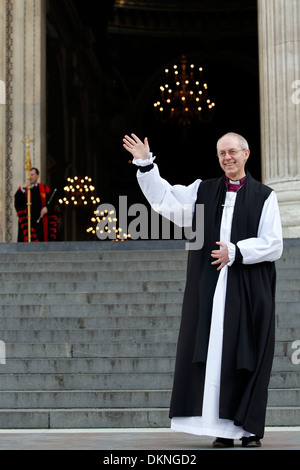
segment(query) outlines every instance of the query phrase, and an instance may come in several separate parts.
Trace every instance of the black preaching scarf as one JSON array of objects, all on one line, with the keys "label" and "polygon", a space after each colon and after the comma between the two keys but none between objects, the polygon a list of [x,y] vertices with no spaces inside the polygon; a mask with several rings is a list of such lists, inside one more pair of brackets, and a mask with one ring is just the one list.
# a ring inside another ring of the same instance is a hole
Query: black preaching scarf
[{"label": "black preaching scarf", "polygon": [[[263,408],[266,401],[266,390],[273,358],[274,326],[275,269],[274,263],[267,262],[250,265],[244,265],[238,248],[236,259],[228,271],[224,324],[220,403],[220,417],[230,419],[243,425],[253,419],[250,409],[251,418],[247,419],[247,413],[253,396],[260,400],[259,408],[263,417]],[[201,416],[205,375],[205,369],[209,338],[213,299],[219,272],[212,264],[211,251],[217,247],[216,243],[220,238],[220,230],[223,207],[227,190],[225,176],[220,178],[202,181],[198,189],[197,204],[204,204],[204,244],[202,250],[189,250],[186,285],[182,310],[182,316],[178,342],[173,391],[169,416]],[[235,244],[240,240],[256,237],[263,207],[272,190],[266,186],[254,180],[248,171],[246,181],[237,193],[232,223],[231,242]],[[258,435],[262,432],[263,425],[260,419],[259,425],[251,425],[255,431],[247,430]]]}]

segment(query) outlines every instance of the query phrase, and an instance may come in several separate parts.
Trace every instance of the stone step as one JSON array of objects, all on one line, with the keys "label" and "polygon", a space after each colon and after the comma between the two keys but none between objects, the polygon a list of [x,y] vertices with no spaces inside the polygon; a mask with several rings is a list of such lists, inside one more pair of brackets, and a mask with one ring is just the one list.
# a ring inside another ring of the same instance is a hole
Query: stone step
[{"label": "stone step", "polygon": [[[75,316],[60,316],[27,317],[25,316],[21,317],[15,316],[1,318],[1,329],[6,330],[34,330],[41,329],[45,330],[70,329],[94,329],[103,328],[107,329],[116,328],[134,328],[138,324],[141,329],[150,328],[179,328],[180,324],[180,311],[178,308],[176,314],[165,316],[147,312],[143,315],[117,315],[113,316],[101,315],[96,316],[97,312],[95,312],[95,317],[90,315],[85,317]],[[276,330],[283,329],[291,329],[293,328],[300,329],[300,315],[276,316]]]},{"label": "stone step", "polygon": [[293,239],[287,239],[287,238],[283,240],[283,256],[288,255],[292,255],[299,258],[300,256],[299,238]]},{"label": "stone step", "polygon": [[[6,356],[9,360],[18,358],[22,359],[57,358],[97,357],[116,357],[120,358],[125,357],[132,357],[136,358],[141,357],[175,357],[177,341],[169,342],[130,342],[130,344],[122,341],[112,343],[103,341],[90,343],[74,343],[70,342],[52,343],[37,343],[33,344],[27,343],[6,343]],[[295,350],[291,348],[292,342],[277,342],[275,345],[275,357],[288,357],[290,361],[292,354]]]},{"label": "stone step", "polygon": [[266,426],[299,426],[300,418],[300,407],[296,406],[291,406],[287,407],[268,407],[266,415]]},{"label": "stone step", "polygon": [[128,272],[135,271],[141,271],[146,269],[160,271],[165,269],[170,270],[185,269],[186,265],[183,261],[171,259],[143,260],[121,260],[115,261],[109,260],[103,261],[99,261],[77,262],[79,261],[70,262],[61,260],[60,262],[46,259],[39,263],[35,262],[0,263],[0,273],[12,272],[14,273],[19,272],[24,274],[34,272],[64,272],[69,271],[78,272],[85,271],[90,272],[107,271],[111,270]]},{"label": "stone step", "polygon": [[[183,289],[177,285],[177,290],[171,286],[169,291],[156,291],[134,292],[105,292],[101,293],[93,292],[71,292],[57,293],[53,292],[39,293],[35,294],[35,304],[42,305],[56,305],[94,303],[100,304],[107,303],[114,304],[122,302],[125,303],[162,303],[169,302],[182,303],[183,295]],[[285,311],[285,307],[282,303],[293,304],[286,313],[298,313],[299,308],[292,309],[299,301],[299,291],[281,292],[277,297],[278,301],[276,311]],[[26,293],[20,295],[16,293],[4,294],[0,298],[0,305],[33,305],[32,294]],[[146,288],[152,289],[151,285]]]},{"label": "stone step", "polygon": [[[132,373],[120,374],[119,372],[98,374],[96,370],[92,373],[86,373],[84,370],[79,373],[60,373],[54,374],[32,373],[1,373],[0,391],[44,390],[48,391],[55,390],[60,390],[64,391],[71,390],[152,390],[171,390],[173,381],[173,369],[172,372],[160,372],[152,373],[145,371],[141,377],[141,373]],[[271,373],[270,384],[270,389],[284,389],[299,388],[300,378],[300,370],[291,372],[281,371]]]},{"label": "stone step", "polygon": [[[170,427],[170,420],[168,416],[169,408],[132,408],[118,409],[114,408],[108,409],[99,408],[89,409],[59,409],[61,410],[35,409],[18,410],[2,409],[0,415],[0,429],[63,429],[106,428],[166,428]],[[286,426],[298,426],[300,418],[300,407],[271,407],[267,409],[266,422],[266,426]]]},{"label": "stone step", "polygon": [[168,409],[164,408],[133,408],[117,409],[113,408],[109,409],[96,408],[92,409],[66,409],[56,410],[42,409],[38,410],[34,408],[32,409],[18,410],[2,409],[0,415],[0,429],[58,429],[109,428],[164,428],[170,426],[170,421],[168,417]]},{"label": "stone step", "polygon": [[288,257],[283,257],[279,260],[276,262],[276,266],[277,270],[284,270],[294,268],[299,268],[299,257],[294,257],[294,256],[290,258]]},{"label": "stone step", "polygon": [[171,390],[150,390],[110,390],[106,391],[98,390],[80,390],[62,391],[58,390],[50,391],[0,391],[0,414],[3,408],[19,409],[34,408],[38,409],[43,408],[57,409],[66,408],[84,408],[88,409],[93,408],[151,408],[155,407],[160,408],[167,408],[170,402]]},{"label": "stone step", "polygon": [[294,268],[287,268],[289,269],[279,268],[277,266],[277,284],[281,285],[282,281],[285,280],[294,280],[294,279],[299,281],[300,277],[300,267]]},{"label": "stone step", "polygon": [[292,354],[293,350],[291,350],[290,355],[286,356],[275,356],[273,361],[273,365],[272,368],[273,372],[279,372],[283,371],[287,372],[290,371],[292,372],[297,370],[297,366],[298,367],[300,371],[300,366],[298,366],[292,362]]},{"label": "stone step", "polygon": [[[0,391],[0,413],[3,408],[19,409],[34,408],[38,409],[43,408],[55,409],[68,408],[111,408],[166,408],[170,405],[171,390],[150,390],[111,390],[107,391],[97,390],[81,390],[63,391],[59,390],[49,391],[40,390],[32,391],[22,390]],[[270,389],[268,396],[268,407],[293,406],[294,403],[299,403],[300,389],[280,389],[274,390]]]},{"label": "stone step", "polygon": [[268,407],[284,407],[293,406],[300,403],[300,389],[294,389],[296,388],[290,389],[285,389],[269,389],[268,394]]},{"label": "stone step", "polygon": [[146,372],[154,374],[159,373],[172,373],[174,369],[174,358],[166,358],[168,357],[157,358],[101,358],[96,357],[91,358],[79,357],[77,358],[60,358],[58,361],[57,358],[42,359],[11,359],[7,360],[5,367],[0,367],[0,377],[9,373],[14,374],[78,374],[82,373],[86,374],[94,372],[98,374],[108,374],[117,373],[119,374],[142,373]]},{"label": "stone step", "polygon": [[[162,255],[156,258],[145,259],[137,258],[136,260],[132,259],[113,259],[109,258],[104,260],[96,261],[97,254],[90,260],[79,260],[75,258],[73,261],[69,260],[64,260],[61,256],[58,260],[54,260],[52,255],[48,258],[44,256],[40,262],[34,261],[25,261],[19,257],[14,260],[4,262],[2,258],[0,260],[0,275],[2,280],[6,273],[17,274],[26,272],[35,273],[44,273],[51,272],[60,275],[67,273],[77,272],[79,277],[82,272],[91,272],[93,273],[113,271],[145,271],[145,266],[147,263],[147,270],[157,270],[161,271],[179,269],[185,272],[186,270],[187,260],[175,258],[171,256],[165,258]],[[299,259],[292,260],[287,260],[281,263],[276,264],[278,279],[285,278],[297,278],[299,271]]]},{"label": "stone step", "polygon": [[[55,256],[58,254],[66,256],[80,256],[87,258],[95,253],[104,258],[111,257],[121,257],[130,258],[133,253],[140,253],[143,257],[155,255],[162,253],[162,257],[167,254],[184,257],[188,254],[185,248],[186,242],[183,240],[142,240],[141,241],[119,242],[113,242],[109,241],[105,242],[98,241],[94,242],[60,242],[44,244],[38,244],[2,243],[0,247],[1,256],[13,257],[18,255],[31,257],[34,252],[34,256],[42,258],[49,255]],[[283,259],[300,258],[300,254],[299,239],[285,239],[283,246],[283,254],[279,262]]]},{"label": "stone step", "polygon": [[[162,343],[154,342],[135,342],[125,343],[121,341],[112,343],[107,342],[79,343],[66,342],[60,343],[38,343],[34,344],[26,343],[6,343],[6,358],[11,359],[29,359],[33,358],[38,359],[42,358],[81,357],[161,357],[161,355],[168,357],[174,357],[176,350],[176,340]],[[290,362],[292,355],[295,350],[292,346],[293,342],[276,342],[275,347],[275,357],[287,357]]]},{"label": "stone step", "polygon": [[[168,311],[169,315],[164,315],[167,305],[151,308],[151,304],[142,309],[137,307],[134,313],[127,308],[119,305],[118,312],[114,310],[108,315],[109,309],[105,306],[95,306],[83,315],[79,308],[76,315],[72,308],[66,308],[62,311],[56,312],[51,309],[43,310],[40,315],[37,315],[41,309],[36,309],[36,313],[28,317],[24,311],[24,315],[20,316],[20,309],[15,308],[9,317],[2,312],[1,323],[1,329],[5,330],[10,329],[36,329],[40,328],[47,329],[68,328],[72,329],[113,328],[125,327],[130,328],[138,324],[141,328],[150,327],[156,328],[165,325],[168,327],[173,326],[178,327],[180,322],[181,307],[174,305],[172,311]],[[280,329],[285,329],[300,328],[300,316],[297,314],[290,314],[282,315],[276,314],[276,332]]]},{"label": "stone step", "polygon": [[[112,329],[93,330],[95,329],[53,330],[13,330],[4,330],[1,334],[1,340],[8,343],[17,342],[27,343],[56,342],[94,342],[105,341],[103,342],[148,340],[152,337],[151,341],[174,341],[178,336],[178,328],[169,329],[169,328],[159,330],[146,328],[110,328]],[[277,341],[294,341],[300,339],[300,328],[281,328],[276,331]]]},{"label": "stone step", "polygon": [[[65,302],[63,305],[50,303],[46,305],[42,303],[32,305],[32,302],[26,305],[19,303],[18,304],[2,305],[0,311],[0,318],[8,317],[62,317],[72,315],[72,317],[82,317],[100,315],[108,316],[117,315],[139,315],[143,314],[167,316],[181,314],[181,301],[173,302],[174,298],[169,296],[165,299],[169,302],[150,303],[152,302],[135,303],[132,299],[132,303],[118,304],[112,302],[99,304],[95,303],[84,303],[72,304],[70,299],[70,303]],[[276,310],[280,322],[284,321],[284,317],[291,315],[290,319],[300,314],[300,302],[278,302]]]},{"label": "stone step", "polygon": [[291,371],[272,371],[271,374],[270,380],[270,384],[269,384],[271,389],[282,389],[297,388],[299,387],[300,379],[300,369],[298,365],[298,368],[295,368]]},{"label": "stone step", "polygon": [[[185,282],[186,276],[186,268],[183,266],[174,265],[172,269],[166,269],[162,268],[156,269],[137,269],[128,269],[119,267],[119,269],[111,268],[106,269],[95,267],[95,269],[81,270],[76,271],[72,268],[65,270],[30,271],[30,276],[24,276],[24,271],[20,270],[15,266],[16,270],[8,272],[7,270],[0,272],[0,282],[21,282],[26,284],[28,282],[55,282],[58,284],[61,282],[86,282],[119,281],[137,280],[152,281],[157,279],[158,277],[163,280],[180,280]],[[279,290],[285,287],[294,289],[299,287],[300,272],[300,268],[292,270],[277,270],[277,282]]]},{"label": "stone step", "polygon": [[[23,359],[58,358],[96,357],[116,357],[120,358],[125,357],[175,357],[177,341],[173,341],[160,343],[156,342],[131,342],[130,344],[122,342],[107,343],[103,342],[85,343],[74,343],[70,342],[58,343],[43,343],[37,344],[23,343],[6,343],[6,357],[10,359]],[[279,342],[275,344],[275,357],[287,357],[290,362],[295,349],[292,348],[292,342]]]},{"label": "stone step", "polygon": [[133,261],[149,262],[152,263],[159,261],[172,261],[179,264],[186,264],[188,256],[188,252],[174,251],[150,251],[146,252],[133,250],[132,251],[104,252],[78,252],[36,253],[15,253],[11,254],[7,253],[1,253],[0,260],[0,266],[7,264],[13,264],[17,266],[21,263],[34,267],[35,264],[44,264],[59,263],[57,264],[66,263],[72,265],[73,263],[82,264],[91,263],[96,266],[107,263],[121,263],[128,264]]},{"label": "stone step", "polygon": [[[0,305],[32,305],[32,295],[35,295],[35,304],[53,305],[59,303],[76,303],[80,302],[85,303],[97,302],[102,303],[116,301],[121,299],[125,303],[131,302],[135,297],[138,298],[140,303],[152,301],[153,302],[164,302],[164,297],[170,297],[176,301],[182,301],[182,297],[184,289],[184,281],[148,281],[93,283],[64,283],[60,284],[52,283],[32,283],[28,283],[18,287],[19,283],[3,283],[3,293],[0,299]],[[299,290],[278,290],[276,295],[277,299],[277,310],[285,306],[281,304],[291,303],[296,304],[299,300]],[[180,293],[180,298],[176,297],[176,293]],[[17,292],[21,289],[21,293]]]},{"label": "stone step", "polygon": [[[63,293],[78,292],[84,293],[88,292],[98,293],[115,292],[119,293],[128,292],[166,292],[183,291],[185,286],[185,281],[184,277],[173,279],[169,279],[164,275],[157,281],[157,271],[151,280],[142,280],[138,278],[137,273],[135,273],[135,279],[130,279],[129,274],[123,281],[116,276],[111,280],[106,279],[100,282],[82,281],[83,280],[67,281],[63,280],[50,282],[41,280],[37,282],[27,280],[23,283],[10,281],[2,283],[1,294],[15,294],[19,295],[26,294],[53,293]],[[299,300],[299,292],[300,284],[299,280],[282,280],[277,290],[276,295],[278,301],[295,301]]]},{"label": "stone step", "polygon": [[297,289],[293,289],[289,290],[282,288],[278,288],[276,291],[276,301],[279,302],[284,302],[288,303],[291,302],[295,302],[299,301],[300,295],[300,291]]},{"label": "stone step", "polygon": [[[35,259],[38,263],[46,261],[64,262],[76,262],[96,261],[119,260],[123,261],[134,260],[146,260],[165,259],[165,260],[172,259],[186,262],[188,255],[188,250],[183,249],[181,250],[145,250],[145,251],[137,249],[127,250],[106,250],[98,249],[100,250],[88,251],[60,251],[60,250],[49,252],[45,251],[17,252],[13,253],[1,252],[1,263],[20,262],[34,262]],[[284,250],[280,259],[275,262],[277,267],[282,267],[300,259],[299,251],[291,250]]]},{"label": "stone step", "polygon": [[113,328],[115,329],[97,330],[92,329],[88,330],[85,329],[81,330],[77,329],[73,330],[6,330],[1,333],[1,340],[10,343],[14,342],[27,343],[39,343],[43,342],[47,343],[68,342],[74,342],[78,343],[87,342],[97,342],[102,341],[106,343],[111,342],[128,341],[126,342],[147,341],[157,342],[164,341],[174,341],[174,339],[178,337],[178,332],[177,328],[160,330],[153,329]]},{"label": "stone step", "polygon": [[138,281],[154,281],[158,279],[171,281],[174,280],[179,280],[185,282],[186,274],[186,270],[173,267],[175,269],[143,269],[137,270],[117,269],[99,269],[84,271],[76,271],[72,270],[68,271],[48,271],[30,272],[30,275],[24,276],[24,272],[20,271],[20,270],[12,272],[0,272],[0,282],[21,282],[25,284],[37,282],[59,283],[64,282],[101,282],[105,281],[108,282]]},{"label": "stone step", "polygon": [[[6,362],[5,366],[0,367],[0,376],[11,373],[14,374],[55,374],[92,373],[93,371],[98,374],[120,373],[119,374],[139,373],[143,374],[145,372],[156,374],[163,372],[170,373],[174,371],[175,357],[131,357],[91,357],[81,356],[77,357],[47,358],[11,358],[6,355]],[[272,369],[273,373],[280,372],[292,372],[296,371],[297,365],[293,364],[290,357],[284,357],[278,356],[274,358]]]},{"label": "stone step", "polygon": [[[188,251],[165,250],[145,251],[134,250],[130,251],[110,251],[104,252],[100,251],[94,252],[51,252],[17,253],[1,253],[0,260],[0,266],[11,265],[19,266],[19,264],[39,268],[39,265],[55,263],[59,265],[63,263],[73,265],[74,263],[81,264],[91,264],[92,266],[103,265],[110,263],[116,264],[121,263],[128,264],[133,261],[137,261],[153,263],[160,261],[166,262],[170,261],[184,265],[187,263],[188,255]],[[277,271],[289,269],[299,269],[299,262],[300,258],[291,254],[291,257],[283,255],[280,259],[275,262]]]},{"label": "stone step", "polygon": [[[71,249],[67,250],[61,249],[61,244],[56,243],[56,246],[33,246],[18,245],[19,250],[13,252],[5,251],[5,248],[10,248],[12,244],[1,244],[0,248],[1,260],[7,262],[13,260],[23,259],[26,261],[33,261],[33,258],[39,262],[46,258],[51,258],[55,261],[68,260],[78,260],[82,261],[99,260],[110,260],[121,259],[125,260],[140,259],[146,260],[159,259],[167,259],[171,258],[178,259],[186,259],[188,255],[188,251],[184,249],[184,243],[182,246],[183,249],[172,249],[173,244],[171,240],[170,245],[170,249],[159,249],[157,243],[152,244],[156,249],[143,249],[138,247],[142,245],[138,243],[132,243],[131,248],[115,244],[115,246],[112,250],[112,245],[97,244],[96,249],[89,249],[90,242],[81,244],[80,250],[73,250],[70,244]],[[46,250],[52,248],[54,250]]]},{"label": "stone step", "polygon": [[81,261],[97,259],[98,260],[110,260],[121,259],[125,260],[140,259],[166,259],[170,258],[187,259],[188,252],[185,248],[185,242],[177,240],[170,240],[168,241],[148,241],[142,242],[120,243],[83,242],[79,243],[67,242],[66,243],[58,242],[54,244],[35,244],[1,243],[0,248],[1,260],[7,261],[21,259],[28,261],[33,261],[33,258],[41,263],[45,258],[51,258],[55,261],[79,259]]},{"label": "stone step", "polygon": [[[130,257],[132,253],[139,253],[143,256],[161,253],[170,253],[172,255],[186,256],[187,253],[185,240],[137,240],[139,241],[120,242],[106,241],[84,242],[60,242],[44,244],[39,244],[2,243],[0,246],[1,257],[3,255],[10,256],[19,255],[31,257],[33,252],[38,257],[44,257],[53,254],[54,256],[58,253],[68,256],[84,256],[88,257],[92,254],[97,253],[103,257]],[[283,253],[281,258],[278,262],[285,258],[300,258],[299,239],[285,239],[283,245]]]},{"label": "stone step", "polygon": [[151,292],[155,293],[164,292],[183,292],[185,284],[183,280],[176,280],[142,281],[138,280],[132,281],[116,281],[88,282],[26,282],[21,284],[18,282],[4,282],[1,289],[1,297],[8,294],[20,297],[24,294],[28,296],[30,294],[36,295],[43,294],[47,295],[52,294],[56,295],[61,294],[67,294],[74,293],[78,294],[91,293],[114,293],[118,294],[127,293],[138,293]]},{"label": "stone step", "polygon": [[[67,262],[114,261],[151,260],[167,260],[171,259],[175,260],[186,261],[188,256],[188,251],[184,249],[185,245],[182,245],[183,249],[174,249],[172,240],[169,245],[171,249],[142,249],[140,243],[132,243],[131,247],[119,244],[119,246],[115,245],[115,249],[108,249],[113,246],[98,244],[96,249],[89,250],[89,243],[85,243],[81,244],[81,250],[66,250],[60,249],[61,245],[56,243],[56,246],[27,246],[23,245],[17,246],[21,250],[13,252],[5,251],[5,248],[10,248],[10,244],[1,244],[0,248],[1,258],[0,263],[20,262],[33,263],[35,262],[42,263],[46,261],[62,262]],[[158,247],[156,242],[152,246]],[[54,248],[48,251],[47,248]]]},{"label": "stone step", "polygon": [[279,278],[279,280],[277,280],[277,284],[276,293],[284,292],[297,291],[299,296],[300,288],[300,268],[297,274],[295,272],[295,278],[293,279],[290,274],[287,278]]},{"label": "stone step", "polygon": [[293,302],[295,301],[290,302],[277,299],[276,304],[276,313],[279,315],[291,314],[295,314],[299,315],[300,313],[300,303],[299,301]]},{"label": "stone step", "polygon": [[280,341],[278,342],[285,341],[294,341],[298,339],[300,339],[300,332],[299,328],[278,328],[276,331],[276,341]]},{"label": "stone step", "polygon": [[[128,292],[120,293],[116,292],[112,293],[95,293],[91,292],[77,293],[57,293],[53,292],[49,293],[42,293],[36,294],[34,301],[35,305],[65,305],[93,303],[100,305],[105,303],[114,304],[124,303],[157,304],[169,302],[178,303],[182,304],[183,292],[174,291],[166,292]],[[32,294],[25,294],[20,295],[16,294],[3,294],[0,298],[0,305],[28,305],[32,306],[33,302]]]},{"label": "stone step", "polygon": [[70,315],[75,318],[78,317],[84,318],[90,316],[116,316],[120,315],[131,316],[149,315],[166,317],[170,315],[180,315],[181,311],[181,302],[173,302],[173,297],[167,297],[168,302],[161,302],[156,304],[151,302],[135,303],[121,303],[117,304],[112,302],[99,304],[97,303],[84,303],[72,304],[70,296],[70,302],[63,305],[43,304],[35,305],[30,304],[26,305],[20,304],[6,305],[2,305],[0,311],[0,318],[11,317],[11,318],[28,317],[66,317]]},{"label": "stone step", "polygon": [[[36,244],[10,244],[0,245],[0,280],[1,286],[0,309],[1,325],[0,340],[6,343],[6,363],[0,365],[0,428],[169,427],[168,409],[173,379],[175,358],[188,254],[181,240],[174,251],[174,244],[158,244],[159,249],[149,250],[149,243],[80,243]],[[292,362],[293,341],[300,339],[300,304],[299,300],[300,256],[300,243],[287,241],[282,259],[277,262],[277,280],[276,335],[275,356],[271,375],[266,425],[294,425],[300,420],[299,405],[300,366]]]},{"label": "stone step", "polygon": [[276,341],[275,344],[275,356],[283,356],[291,358],[292,353],[296,350],[292,347],[293,341],[289,340],[290,341]]},{"label": "stone step", "polygon": [[141,376],[141,372],[121,374],[119,372],[103,374],[100,374],[95,371],[88,373],[82,371],[78,373],[59,373],[55,374],[47,373],[48,374],[27,373],[22,374],[16,373],[1,373],[0,391],[21,390],[49,390],[122,390],[167,390],[171,388],[173,379],[173,373],[162,372],[150,373],[146,370]]},{"label": "stone step", "polygon": [[6,360],[16,358],[26,359],[53,358],[67,358],[90,357],[120,358],[124,357],[128,358],[151,357],[175,357],[176,349],[176,341],[170,342],[130,342],[130,344],[126,342],[115,342],[113,343],[100,341],[92,343],[73,343],[69,342],[59,343],[42,343],[38,344],[14,343],[6,343]]},{"label": "stone step", "polygon": [[91,329],[135,328],[138,324],[141,329],[149,328],[154,329],[179,328],[180,320],[180,315],[171,315],[164,317],[160,315],[138,315],[132,316],[126,315],[110,316],[100,316],[78,317],[69,316],[59,317],[5,317],[1,319],[1,329],[6,330],[57,330],[61,329],[65,330],[84,329],[93,330]]},{"label": "stone step", "polygon": [[277,314],[276,317],[276,329],[281,328],[289,328],[287,327],[294,328],[299,328],[300,324],[300,318],[299,314],[290,314],[286,313],[285,315],[281,315]]}]

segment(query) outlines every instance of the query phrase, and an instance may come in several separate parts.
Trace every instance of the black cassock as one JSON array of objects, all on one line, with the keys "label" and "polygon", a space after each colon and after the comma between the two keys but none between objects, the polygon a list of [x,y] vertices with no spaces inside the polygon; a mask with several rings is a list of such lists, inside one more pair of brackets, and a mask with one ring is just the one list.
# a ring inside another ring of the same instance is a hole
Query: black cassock
[{"label": "black cassock", "polygon": [[[50,197],[50,190],[48,186],[39,183],[30,189],[31,196],[31,242],[53,241],[57,241],[57,216],[55,213],[55,209],[52,203],[48,204]],[[17,212],[18,220],[18,242],[28,242],[28,229],[27,196],[27,189],[23,192],[20,186],[15,194],[15,208]],[[41,208],[47,206],[48,212],[38,223],[41,210]]]},{"label": "black cassock", "polygon": [[[236,246],[236,260],[228,269],[224,318],[223,344],[221,370],[219,418],[229,419],[249,432],[263,437],[269,382],[274,352],[275,332],[275,292],[276,274],[274,262],[262,262],[254,264],[243,264],[240,251]],[[215,242],[219,240],[222,214],[226,191],[225,176],[218,179],[202,181],[198,189],[197,203],[204,204],[204,245],[201,250],[189,251],[186,283],[177,351],[173,390],[170,408],[170,418],[183,417],[202,416],[202,410],[206,363],[209,339],[213,299],[219,274],[215,266],[211,266],[211,251],[216,248]],[[256,237],[264,204],[272,190],[268,187],[256,181],[247,173],[246,181],[237,194],[234,209],[231,231],[231,242],[235,244],[241,240]]]}]

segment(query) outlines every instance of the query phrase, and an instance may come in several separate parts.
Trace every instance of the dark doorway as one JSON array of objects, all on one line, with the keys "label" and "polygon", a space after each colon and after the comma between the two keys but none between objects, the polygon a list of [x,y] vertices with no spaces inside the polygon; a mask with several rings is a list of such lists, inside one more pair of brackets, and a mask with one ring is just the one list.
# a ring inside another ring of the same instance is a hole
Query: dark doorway
[{"label": "dark doorway", "polygon": [[[189,184],[197,178],[210,178],[221,174],[216,154],[216,141],[224,132],[233,131],[244,135],[249,143],[251,151],[248,167],[254,178],[261,179],[260,149],[257,7],[256,0],[235,1],[231,0],[147,1],[48,0],[47,25],[47,121],[48,183],[59,187],[61,194],[67,177],[87,174],[92,177],[95,190],[100,199],[117,207],[119,195],[128,195],[128,204],[145,201],[136,181],[136,168],[128,162],[131,156],[121,147],[123,134],[134,132],[141,137],[147,136],[163,177],[171,183]],[[186,128],[158,122],[154,116],[153,104],[157,97],[165,67],[179,60],[183,53],[188,59],[204,67],[210,91],[216,104],[214,117],[211,122],[196,124]],[[66,215],[62,210],[63,231],[62,239],[91,240],[85,231],[87,212]]]}]

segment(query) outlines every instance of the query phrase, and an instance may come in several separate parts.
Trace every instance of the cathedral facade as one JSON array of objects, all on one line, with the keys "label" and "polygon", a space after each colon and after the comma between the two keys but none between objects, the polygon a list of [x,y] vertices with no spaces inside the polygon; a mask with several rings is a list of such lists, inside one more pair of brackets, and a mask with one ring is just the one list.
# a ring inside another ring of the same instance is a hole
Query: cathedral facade
[{"label": "cathedral facade", "polygon": [[[178,2],[168,2],[161,12],[161,2],[152,2],[147,12],[147,2],[131,2],[109,1],[107,9],[97,12],[93,11],[93,2],[65,0],[0,0],[0,161],[1,175],[0,198],[0,242],[13,242],[17,241],[17,220],[14,207],[14,192],[26,179],[24,164],[25,152],[24,140],[27,136],[32,140],[31,149],[32,166],[39,168],[42,182],[63,187],[66,177],[85,172],[94,177],[94,181],[109,200],[115,193],[135,196],[131,186],[134,177],[128,162],[117,157],[121,152],[122,132],[147,132],[147,126],[151,122],[145,105],[150,99],[149,90],[155,82],[158,68],[172,59],[179,43],[187,42],[187,50],[206,48],[201,57],[209,64],[215,63],[221,83],[238,73],[240,103],[231,105],[246,129],[259,136],[259,177],[276,191],[280,208],[285,238],[300,238],[300,8],[297,0],[264,0],[240,2],[240,8],[233,2],[208,1],[187,2],[184,13],[187,19],[184,25],[178,23],[182,13]],[[256,81],[251,69],[256,62],[258,83],[256,91],[259,115],[251,113],[249,102]],[[243,57],[242,45],[248,31],[257,50],[253,56]],[[152,47],[152,53],[138,63],[134,53],[137,42]],[[131,69],[117,68],[113,59],[117,56],[125,61],[122,43],[128,48],[128,62],[132,62]],[[208,131],[214,140],[220,130],[237,130],[225,128],[227,114],[219,113],[219,122],[224,122],[222,129],[212,123]],[[74,239],[73,231],[64,230],[63,240]],[[219,53],[222,40],[228,45],[227,52]],[[98,14],[97,24],[90,18]],[[132,77],[130,85],[126,80],[131,72]],[[134,82],[139,92],[133,92]],[[147,77],[141,72],[147,68]],[[153,134],[160,131],[154,126]]]}]

